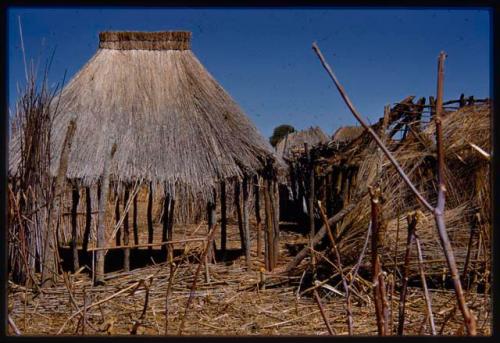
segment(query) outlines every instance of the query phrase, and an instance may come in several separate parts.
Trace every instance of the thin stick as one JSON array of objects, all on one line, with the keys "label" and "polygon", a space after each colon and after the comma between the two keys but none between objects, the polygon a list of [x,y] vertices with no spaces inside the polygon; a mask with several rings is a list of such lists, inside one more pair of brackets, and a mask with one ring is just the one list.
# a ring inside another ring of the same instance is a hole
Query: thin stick
[{"label": "thin stick", "polygon": [[427,315],[431,328],[432,335],[436,335],[436,330],[434,320],[434,316],[433,316],[431,300],[427,285],[425,272],[423,267],[422,260],[423,260],[420,241],[417,235],[415,239],[418,254],[420,275],[422,282],[426,304]]},{"label": "thin stick", "polygon": [[335,332],[331,326],[326,315],[324,308],[321,302],[321,300],[316,289],[315,288],[314,293],[315,299],[317,304],[319,308],[323,319],[330,335],[335,335]]},{"label": "thin stick", "polygon": [[9,314],[8,316],[8,322],[11,327],[14,331],[16,335],[21,335],[21,332],[20,331],[13,320]]}]

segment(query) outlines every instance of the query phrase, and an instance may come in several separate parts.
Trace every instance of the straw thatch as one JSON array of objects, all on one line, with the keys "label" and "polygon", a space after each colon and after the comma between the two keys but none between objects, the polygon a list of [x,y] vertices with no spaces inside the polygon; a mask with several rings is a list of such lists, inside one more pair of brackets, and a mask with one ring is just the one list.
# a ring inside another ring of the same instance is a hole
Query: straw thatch
[{"label": "straw thatch", "polygon": [[278,156],[285,158],[289,158],[296,153],[300,153],[304,151],[304,143],[307,143],[311,147],[319,143],[324,143],[328,141],[329,137],[324,133],[320,127],[316,126],[305,130],[290,133],[286,136],[277,144],[276,149]]},{"label": "straw thatch", "polygon": [[[117,182],[151,181],[158,186],[165,184],[168,192],[179,198],[198,198],[207,199],[212,196],[212,189],[220,180],[241,178],[245,174],[254,174],[262,171],[268,161],[277,162],[272,148],[238,106],[202,65],[190,49],[190,32],[102,32],[100,36],[100,47],[96,53],[63,90],[53,105],[57,112],[52,131],[52,173],[56,175],[65,137],[69,122],[74,118],[76,125],[72,147],[69,154],[66,178],[79,180],[84,185],[94,184],[101,176],[110,146],[116,142],[117,150],[110,164],[111,179]],[[9,172],[14,175],[19,161],[18,144],[14,139],[11,145]]]},{"label": "straw thatch", "polygon": [[362,126],[345,126],[337,129],[333,135],[332,140],[334,142],[343,143],[347,143],[357,138],[363,133],[364,129]]}]

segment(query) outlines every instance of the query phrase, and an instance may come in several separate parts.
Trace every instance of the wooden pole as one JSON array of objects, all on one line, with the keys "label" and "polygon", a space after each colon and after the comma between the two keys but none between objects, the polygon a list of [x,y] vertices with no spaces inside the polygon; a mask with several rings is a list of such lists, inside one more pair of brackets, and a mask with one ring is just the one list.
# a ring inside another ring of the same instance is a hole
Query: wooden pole
[{"label": "wooden pole", "polygon": [[92,219],[91,195],[91,188],[89,187],[85,187],[85,191],[86,199],[85,198],[86,206],[86,218],[84,235],[83,237],[82,250],[86,253],[88,249],[88,244],[90,235]]},{"label": "wooden pole", "polygon": [[[175,199],[172,195],[170,198],[170,208],[168,217],[167,238],[168,242],[173,240],[173,231],[175,208]],[[169,261],[173,261],[174,252],[174,248],[172,244],[167,246],[168,251],[168,255]]]},{"label": "wooden pole", "polygon": [[134,244],[137,245],[139,244],[138,231],[138,213],[137,200],[138,194],[135,194],[134,198],[133,199],[133,230],[134,240]]},{"label": "wooden pole", "polygon": [[227,214],[226,191],[226,186],[225,181],[222,181],[220,185],[221,189],[221,251],[224,259],[226,258],[227,232]]},{"label": "wooden pole", "polygon": [[[121,216],[120,215],[120,193],[119,195],[117,188],[115,191],[115,220],[116,224],[118,224],[120,220]],[[121,245],[121,228],[119,228],[116,233],[115,240],[116,238],[116,245],[119,246]]]},{"label": "wooden pole", "polygon": [[[163,241],[168,241],[168,236],[169,216],[170,204],[171,198],[170,194],[167,194],[167,190],[165,186],[165,195],[163,213],[164,213],[163,218],[162,240]],[[167,246],[162,246],[161,249],[163,255],[164,255],[165,259],[167,259]]]},{"label": "wooden pole", "polygon": [[[124,210],[126,211],[123,226],[123,244],[126,246],[130,245],[129,244],[129,216],[128,212],[125,207],[127,203],[129,200],[129,186],[125,184],[124,197]],[[125,272],[130,270],[130,248],[126,248],[124,251],[124,262],[123,264]]]},{"label": "wooden pole", "polygon": [[266,226],[264,243],[265,241],[265,266],[267,271],[272,271],[274,266],[274,260],[273,243],[272,245],[273,237],[273,222],[272,217],[271,202],[269,194],[270,194],[270,181],[266,179],[265,182],[264,192],[265,212],[265,224]]},{"label": "wooden pole", "polygon": [[370,187],[371,205],[372,238],[371,252],[372,254],[372,277],[375,307],[378,331],[378,335],[385,336],[388,332],[388,322],[387,301],[385,291],[385,283],[380,261],[379,251],[381,247],[379,246],[380,242],[379,238],[380,236],[381,222],[380,189]]},{"label": "wooden pole", "polygon": [[280,252],[279,245],[279,199],[278,186],[275,181],[271,180],[271,187],[270,198],[272,207],[273,231],[272,244],[273,242],[273,268],[277,265],[279,257],[279,250]]},{"label": "wooden pole", "polygon": [[262,231],[261,233],[262,225],[262,220],[260,212],[260,178],[256,175],[254,179],[255,185],[254,185],[255,207],[256,226],[257,236],[257,258],[259,259],[261,255],[262,247]]},{"label": "wooden pole", "polygon": [[[214,190],[214,196],[212,200],[208,202],[207,207],[208,231],[209,233],[215,228],[216,222],[216,197],[215,188]],[[207,256],[207,261],[205,262],[211,263],[215,258],[215,253],[216,249],[215,242],[214,240],[213,243],[209,246]]]},{"label": "wooden pole", "polygon": [[73,272],[76,272],[79,268],[78,247],[77,243],[78,239],[77,213],[79,200],[80,198],[78,186],[74,182],[72,185],[72,200],[71,217],[72,237],[71,248],[72,246],[73,268]]},{"label": "wooden pole", "polygon": [[[113,143],[110,148],[109,152],[108,157],[104,162],[104,168],[102,178],[101,195],[100,193],[98,204],[99,211],[98,218],[97,241],[97,248],[103,247],[106,242],[105,235],[105,217],[106,207],[109,189],[109,165],[114,156],[116,149],[116,145],[117,144]],[[96,252],[96,262],[95,285],[104,285],[104,271],[105,255],[103,250],[101,250]]]},{"label": "wooden pole", "polygon": [[251,259],[250,250],[251,246],[250,241],[249,215],[249,191],[248,178],[246,175],[243,180],[243,185],[242,183],[243,191],[243,209],[242,214],[243,224],[243,228],[245,243],[245,255],[247,268],[250,269],[251,267]]},{"label": "wooden pole", "polygon": [[[152,182],[150,182],[149,185],[148,199],[147,208],[147,215],[148,235],[148,244],[152,244],[153,242],[153,224],[152,215],[153,199],[153,195]],[[148,249],[149,254],[151,255],[152,253],[152,249],[151,245]]]},{"label": "wooden pole", "polygon": [[234,198],[237,214],[238,225],[240,237],[241,245],[241,250],[245,252],[245,238],[243,226],[241,202],[240,198],[241,196],[240,182],[236,180],[235,185],[235,193]]}]

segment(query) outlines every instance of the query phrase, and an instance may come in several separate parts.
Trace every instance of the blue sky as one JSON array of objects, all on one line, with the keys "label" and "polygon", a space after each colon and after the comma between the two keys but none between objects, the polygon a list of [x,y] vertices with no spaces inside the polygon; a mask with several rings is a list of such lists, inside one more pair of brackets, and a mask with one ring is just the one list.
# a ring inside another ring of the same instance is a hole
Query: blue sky
[{"label": "blue sky", "polygon": [[262,134],[269,138],[275,126],[285,123],[301,129],[317,124],[330,135],[337,127],[356,123],[311,49],[312,42],[316,41],[359,111],[373,123],[383,112],[384,105],[398,101],[409,95],[422,96],[434,95],[436,90],[437,56],[442,49],[448,54],[445,69],[445,99],[456,98],[462,93],[480,98],[490,96],[490,12],[485,9],[315,9],[87,9],[70,8],[44,9],[10,8],[8,16],[9,105],[11,109],[17,96],[16,83],[24,83],[24,68],[19,38],[18,15],[22,22],[24,44],[28,57],[42,66],[55,48],[55,54],[49,77],[51,83],[60,82],[66,70],[68,80],[91,58],[98,48],[98,32],[105,30],[142,30],[147,31],[188,30],[193,32],[192,49],[202,63],[239,104],[256,125]]}]

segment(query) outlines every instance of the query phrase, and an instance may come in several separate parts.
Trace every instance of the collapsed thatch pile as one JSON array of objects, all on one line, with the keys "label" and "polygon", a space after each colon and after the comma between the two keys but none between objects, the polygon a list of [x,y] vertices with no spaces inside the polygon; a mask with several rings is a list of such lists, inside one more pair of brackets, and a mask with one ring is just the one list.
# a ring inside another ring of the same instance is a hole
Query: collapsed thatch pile
[{"label": "collapsed thatch pile", "polygon": [[[262,171],[269,162],[273,163],[277,161],[272,148],[238,106],[202,65],[190,49],[191,32],[102,32],[100,36],[100,47],[97,52],[55,99],[52,108],[55,114],[51,137],[52,141],[52,173],[56,175],[60,167],[60,160],[70,121],[74,120],[76,125],[68,158],[66,178],[80,182],[82,186],[94,185],[103,174],[105,161],[109,159],[110,148],[115,142],[117,148],[109,167],[110,179],[116,183],[152,182],[154,187],[164,188],[181,203],[191,203],[195,200],[208,200],[217,182],[230,179],[240,179],[245,175],[253,175]],[[10,174],[15,176],[19,161],[19,137],[14,137],[11,145],[9,166]]]},{"label": "collapsed thatch pile", "polygon": [[[368,187],[377,185],[382,189],[383,201],[382,209],[387,228],[384,237],[383,261],[386,266],[398,265],[404,260],[407,232],[406,214],[421,208],[413,194],[366,131],[346,146],[338,147],[333,141],[317,148],[315,152],[318,156],[316,171],[322,178],[333,175],[334,182],[322,186],[334,188],[330,194],[342,203],[340,208],[345,208],[350,202],[354,207],[336,227],[342,257],[346,264],[356,261],[364,243],[370,219],[370,198],[367,191]],[[463,270],[472,229],[476,232],[470,264],[483,271],[487,278],[490,265],[490,251],[491,237],[489,161],[472,147],[470,143],[490,152],[490,131],[491,103],[469,105],[446,113],[443,121],[446,171],[446,224],[455,253],[459,269]],[[420,192],[432,203],[436,202],[437,187],[435,164],[435,128],[432,120],[421,125],[413,125],[404,140],[396,140],[383,133],[387,145]],[[416,230],[422,242],[426,272],[436,275],[441,275],[446,264],[432,215],[425,212]],[[391,131],[391,125],[399,125],[395,122],[387,126],[387,132]],[[411,260],[415,261],[416,252],[414,248]],[[476,223],[477,213],[480,217],[480,225]],[[380,131],[380,123],[373,126]],[[413,273],[418,271],[414,263]],[[321,194],[323,189],[316,191]],[[369,258],[368,252],[364,257]]]}]

